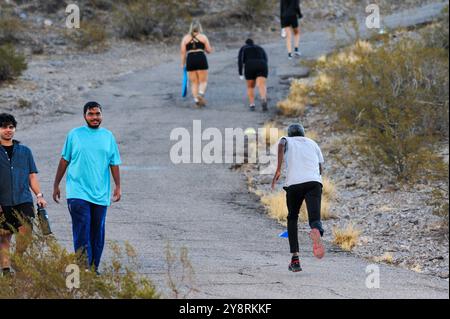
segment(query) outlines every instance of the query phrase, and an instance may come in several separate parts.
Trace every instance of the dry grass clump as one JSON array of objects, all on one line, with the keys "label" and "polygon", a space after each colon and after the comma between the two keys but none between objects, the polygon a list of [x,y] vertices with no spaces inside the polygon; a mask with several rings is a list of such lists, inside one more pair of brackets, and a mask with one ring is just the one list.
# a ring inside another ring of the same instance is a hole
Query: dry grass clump
[{"label": "dry grass clump", "polygon": [[[279,222],[283,224],[287,222],[288,211],[286,203],[286,191],[278,191],[280,192],[265,194],[261,194],[261,201],[268,211],[269,216],[275,219]],[[321,206],[321,220],[328,220],[336,217],[332,212],[331,206],[333,201],[336,197],[336,190],[334,185],[328,178],[324,177],[323,180],[323,190]],[[308,218],[306,206],[306,202],[303,202],[300,212],[299,217],[302,222],[307,222]]]},{"label": "dry grass clump", "polygon": [[354,228],[353,224],[348,224],[347,227],[341,229],[339,228],[334,228],[332,232],[333,234],[333,243],[337,245],[346,251],[350,251],[357,245],[361,232],[355,228]]},{"label": "dry grass clump", "polygon": [[307,85],[303,82],[298,80],[294,80],[291,84],[289,96],[285,100],[278,102],[277,106],[282,114],[286,116],[299,116],[304,114],[305,108],[307,104],[307,97],[309,89]]},{"label": "dry grass clump", "polygon": [[[123,298],[128,299],[133,298],[154,299],[160,297],[153,284],[147,277],[138,274],[137,252],[127,243],[123,249],[116,243],[111,243],[110,248],[113,252],[111,260],[103,262],[102,273],[99,277],[94,271],[86,270],[86,261],[83,256],[69,252],[58,244],[53,237],[44,237],[35,233],[32,242],[23,255],[12,253],[11,260],[16,273],[11,276],[0,277],[0,298],[41,299],[74,299]],[[76,266],[79,270],[79,281],[74,276]]]}]

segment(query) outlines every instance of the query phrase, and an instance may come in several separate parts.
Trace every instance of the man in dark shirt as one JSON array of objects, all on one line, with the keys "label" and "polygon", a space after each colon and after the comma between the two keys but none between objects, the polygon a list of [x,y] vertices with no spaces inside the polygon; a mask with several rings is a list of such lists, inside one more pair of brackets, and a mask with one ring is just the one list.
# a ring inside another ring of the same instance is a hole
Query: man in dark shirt
[{"label": "man in dark shirt", "polygon": [[31,150],[27,147],[22,145],[17,141],[13,139],[16,129],[17,123],[15,119],[12,115],[11,114],[0,114],[0,227],[0,265],[2,269],[2,274],[6,275],[11,272],[11,268],[9,256],[9,252],[12,233],[18,233],[16,240],[16,252],[20,254],[24,252],[31,239],[32,229],[32,221],[35,216],[33,204],[33,198],[30,191],[30,187],[36,196],[38,205],[45,207],[47,204],[42,195],[37,177],[37,170]]},{"label": "man in dark shirt", "polygon": [[267,55],[263,48],[257,45],[255,45],[253,39],[247,39],[245,45],[240,49],[238,59],[238,65],[240,78],[244,80],[243,71],[245,67],[245,78],[247,81],[247,92],[251,111],[255,111],[255,95],[254,90],[256,86],[258,86],[262,103],[262,111],[268,111],[267,102],[267,93],[266,82],[268,75],[268,60]]},{"label": "man in dark shirt", "polygon": [[[281,27],[285,30],[286,34],[286,42],[288,53],[288,58],[292,60],[293,54],[296,56],[301,56],[299,49],[300,36],[300,32],[298,20],[303,17],[300,7],[300,0],[280,0],[280,13]],[[294,35],[294,53],[292,53],[292,32]]]}]

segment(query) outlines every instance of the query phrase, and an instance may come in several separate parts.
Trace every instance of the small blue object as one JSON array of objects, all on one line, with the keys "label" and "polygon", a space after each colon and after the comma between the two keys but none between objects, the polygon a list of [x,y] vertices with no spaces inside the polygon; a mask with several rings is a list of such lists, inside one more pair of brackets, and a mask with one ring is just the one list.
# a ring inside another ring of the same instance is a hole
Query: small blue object
[{"label": "small blue object", "polygon": [[188,82],[188,78],[187,69],[185,66],[183,70],[183,74],[182,91],[182,97],[186,97],[187,96]]},{"label": "small blue object", "polygon": [[288,231],[285,231],[281,233],[278,235],[278,237],[283,238],[288,238]]}]

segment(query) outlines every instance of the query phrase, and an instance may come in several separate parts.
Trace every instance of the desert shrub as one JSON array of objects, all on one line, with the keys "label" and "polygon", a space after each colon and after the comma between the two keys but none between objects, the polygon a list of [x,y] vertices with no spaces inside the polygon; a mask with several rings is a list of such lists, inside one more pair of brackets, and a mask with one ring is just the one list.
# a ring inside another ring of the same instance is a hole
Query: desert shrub
[{"label": "desert shrub", "polygon": [[113,8],[113,1],[109,0],[87,0],[87,3],[92,6],[98,9],[103,10],[109,10]]},{"label": "desert shrub", "polygon": [[445,49],[424,47],[419,41],[404,39],[393,43],[387,42],[375,47],[369,43],[360,41],[353,46],[318,61],[316,67],[320,75],[329,78],[325,85],[315,85],[314,90],[318,102],[338,115],[340,127],[355,132],[355,146],[360,152],[363,159],[369,162],[370,166],[377,170],[384,170],[403,181],[413,181],[428,174],[430,170],[438,172],[442,171],[442,160],[434,154],[433,144],[436,140],[445,138],[448,134],[448,55]]},{"label": "desert shrub", "polygon": [[289,95],[286,99],[281,101],[277,103],[277,107],[284,116],[298,116],[303,115],[306,106],[308,101],[308,93],[309,87],[303,82],[298,80],[294,80],[291,84]]},{"label": "desert shrub", "polygon": [[18,18],[6,13],[2,13],[0,9],[0,44],[13,43],[18,42],[20,39],[21,32],[23,32],[24,28],[22,21]]},{"label": "desert shrub", "polygon": [[188,251],[186,247],[181,248],[178,256],[170,244],[171,243],[166,243],[166,262],[167,284],[171,294],[170,298],[177,299],[186,299],[191,294],[199,291],[195,287],[195,272],[188,255]]},{"label": "desert shrub", "polygon": [[79,29],[72,29],[66,31],[66,35],[69,39],[73,41],[79,49],[83,49],[90,48],[96,50],[100,49],[105,47],[105,43],[107,39],[107,34],[105,28],[102,24],[89,22],[87,21],[81,21]]},{"label": "desert shrub", "polygon": [[237,12],[241,13],[243,17],[247,19],[248,22],[252,23],[259,20],[262,16],[266,16],[272,13],[275,1],[269,0],[244,0],[239,2]]},{"label": "desert shrub", "polygon": [[0,83],[3,81],[10,80],[21,75],[23,71],[27,69],[27,64],[23,55],[17,53],[15,49],[10,43],[6,45],[0,46]]},{"label": "desert shrub", "polygon": [[117,3],[114,15],[115,25],[119,36],[136,40],[139,40],[144,37],[152,37],[160,39],[172,36],[180,31],[180,26],[185,26],[185,21],[190,17],[188,9],[192,1],[162,0],[130,0]]},{"label": "desert shrub", "polygon": [[349,224],[344,228],[339,228],[335,227],[332,232],[333,236],[333,243],[341,248],[346,251],[351,251],[357,244],[358,243],[361,232],[352,225],[354,224]]},{"label": "desert shrub", "polygon": [[110,298],[133,298],[154,299],[159,297],[152,282],[146,277],[142,276],[137,273],[139,266],[136,260],[136,251],[127,243],[123,249],[116,243],[110,243],[113,255],[110,261],[104,263],[104,270],[100,276],[93,271],[89,271],[80,266],[80,273],[79,288],[67,287],[68,276],[72,271],[66,273],[68,265],[82,265],[86,263],[81,256],[69,252],[58,244],[53,237],[44,237],[39,234],[34,234],[32,243],[23,255],[11,254],[11,260],[17,273],[12,276],[0,277],[0,298],[47,299]]},{"label": "desert shrub", "polygon": [[449,5],[444,9],[442,18],[438,21],[430,26],[426,28],[422,31],[422,35],[426,46],[434,48],[443,48],[449,51]]},{"label": "desert shrub", "polygon": [[440,176],[442,183],[434,188],[430,195],[430,199],[429,199],[427,204],[433,206],[433,214],[437,216],[441,217],[443,225],[448,229],[449,225],[449,180],[448,182],[449,176],[449,167],[447,162],[445,165],[444,174]]},{"label": "desert shrub", "polygon": [[47,13],[55,13],[60,10],[64,10],[65,9],[67,5],[65,1],[57,0],[38,0],[37,3],[37,8],[41,11]]}]

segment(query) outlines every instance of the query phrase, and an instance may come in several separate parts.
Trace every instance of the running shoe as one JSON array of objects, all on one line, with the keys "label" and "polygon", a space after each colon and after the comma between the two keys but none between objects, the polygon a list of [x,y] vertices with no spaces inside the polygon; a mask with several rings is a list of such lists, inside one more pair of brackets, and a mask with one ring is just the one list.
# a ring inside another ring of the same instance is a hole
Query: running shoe
[{"label": "running shoe", "polygon": [[268,111],[267,100],[263,100],[262,103],[262,111],[264,112]]},{"label": "running shoe", "polygon": [[203,95],[199,94],[198,97],[198,102],[200,107],[202,107],[206,106],[207,102],[205,99]]},{"label": "running shoe", "polygon": [[3,268],[1,274],[4,277],[9,277],[13,275],[13,271],[9,268]]},{"label": "running shoe", "polygon": [[294,51],[294,56],[297,57],[301,57],[302,55],[302,53],[301,52],[297,50],[298,51]]},{"label": "running shoe", "polygon": [[255,105],[250,105],[249,107],[250,111],[253,111],[251,112],[255,111]]},{"label": "running shoe", "polygon": [[301,265],[300,264],[300,260],[298,259],[292,259],[288,267],[288,270],[294,272],[298,272],[302,271]]},{"label": "running shoe", "polygon": [[292,60],[293,56],[292,53],[288,53],[288,59],[291,60]]},{"label": "running shoe", "polygon": [[313,244],[313,253],[315,257],[319,259],[323,258],[325,251],[324,244],[323,246],[321,236],[319,230],[314,228],[314,229],[311,230],[310,235],[311,240],[312,238]]}]

